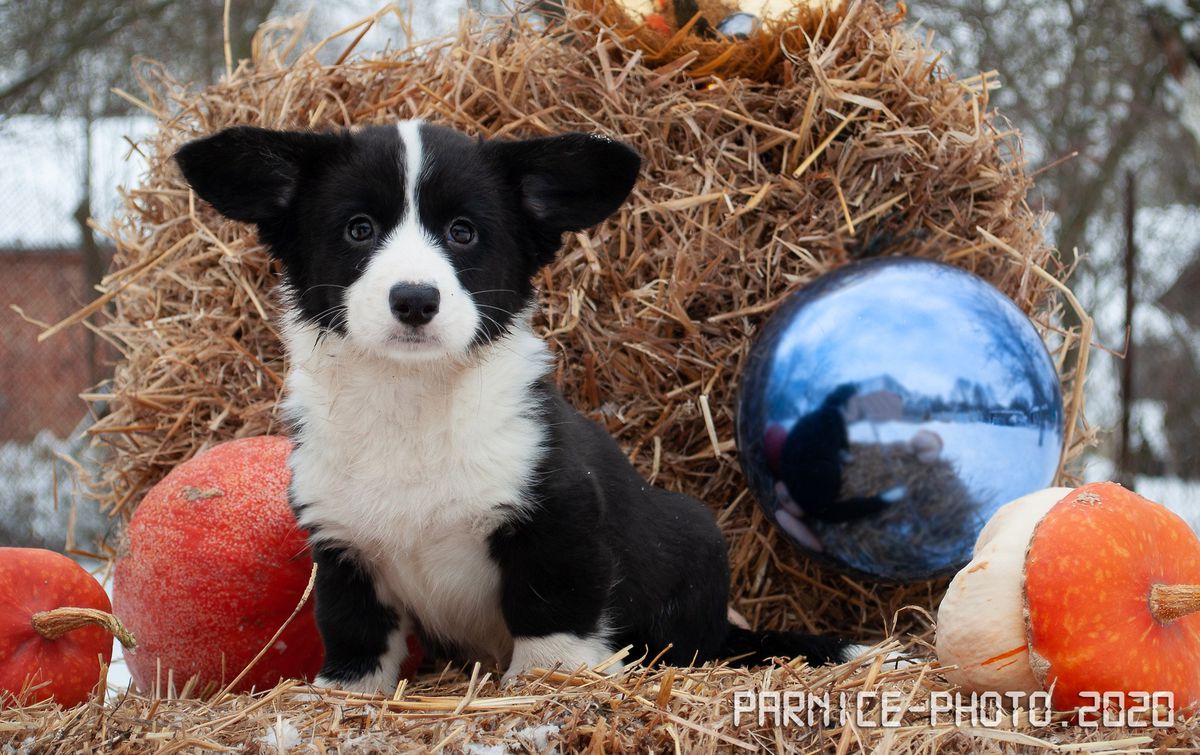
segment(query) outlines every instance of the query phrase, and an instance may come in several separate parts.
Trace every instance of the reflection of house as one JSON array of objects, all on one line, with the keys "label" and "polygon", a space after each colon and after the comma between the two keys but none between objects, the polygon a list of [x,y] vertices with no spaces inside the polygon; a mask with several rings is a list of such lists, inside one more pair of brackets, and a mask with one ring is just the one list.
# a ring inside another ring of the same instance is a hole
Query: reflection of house
[{"label": "reflection of house", "polygon": [[864,394],[879,391],[884,391],[896,394],[903,398],[907,401],[909,396],[909,390],[890,374],[884,374],[879,376],[865,380],[857,382],[859,393]]},{"label": "reflection of house", "polygon": [[989,424],[1002,425],[1020,425],[1025,418],[1028,412],[1018,409],[1011,409],[998,408],[987,410],[985,418]]},{"label": "reflection of house", "polygon": [[104,366],[100,362],[112,360],[95,352],[87,331],[82,327],[72,327],[41,343],[37,343],[38,328],[22,319],[9,305],[17,305],[30,317],[43,322],[56,322],[74,312],[85,299],[82,254],[78,249],[64,248],[41,249],[0,249],[0,334],[0,441],[29,441],[39,430],[46,429],[64,438],[86,413],[86,406],[77,395],[93,384]]}]

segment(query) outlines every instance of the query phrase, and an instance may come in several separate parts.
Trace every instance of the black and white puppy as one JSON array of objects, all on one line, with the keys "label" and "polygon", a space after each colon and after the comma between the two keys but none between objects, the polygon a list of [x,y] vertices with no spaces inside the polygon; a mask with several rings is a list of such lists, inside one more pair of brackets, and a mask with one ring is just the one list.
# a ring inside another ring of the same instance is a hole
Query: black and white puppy
[{"label": "black and white puppy", "polygon": [[282,132],[236,127],[184,145],[176,158],[193,190],[227,217],[257,225],[259,237],[285,269],[283,335],[290,363],[283,409],[292,429],[292,503],[319,565],[315,605],[327,656],[318,683],[362,691],[391,690],[407,653],[406,636],[413,630],[469,659],[496,663],[509,677],[529,668],[599,663],[627,644],[678,665],[740,655],[751,663],[775,655],[806,655],[811,662],[843,661],[858,648],[830,638],[739,630],[727,623],[729,572],[725,542],[708,509],[691,497],[650,487],[605,430],[571,408],[548,378],[553,358],[530,326],[534,275],[555,257],[565,232],[580,231],[603,221],[625,201],[639,171],[640,156],[611,139],[578,133],[520,141],[482,140],[418,121],[337,133]]}]

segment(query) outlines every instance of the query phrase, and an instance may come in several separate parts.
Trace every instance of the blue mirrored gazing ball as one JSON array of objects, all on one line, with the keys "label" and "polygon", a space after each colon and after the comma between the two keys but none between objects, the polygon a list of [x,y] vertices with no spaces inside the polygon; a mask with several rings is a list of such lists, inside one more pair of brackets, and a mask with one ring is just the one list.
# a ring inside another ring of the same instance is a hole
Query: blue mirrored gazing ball
[{"label": "blue mirrored gazing ball", "polygon": [[850,264],[824,276],[791,295],[773,314],[752,347],[741,378],[737,425],[740,460],[751,490],[770,519],[799,547],[823,564],[879,580],[905,582],[949,575],[968,562],[978,532],[1001,505],[1052,483],[1060,461],[1063,439],[1063,409],[1059,378],[1046,348],[1029,319],[1004,294],[974,275],[947,265],[917,258],[889,258]]},{"label": "blue mirrored gazing ball", "polygon": [[716,25],[717,32],[727,37],[738,39],[745,39],[758,30],[761,24],[760,20],[755,15],[744,12],[736,12],[727,16]]}]

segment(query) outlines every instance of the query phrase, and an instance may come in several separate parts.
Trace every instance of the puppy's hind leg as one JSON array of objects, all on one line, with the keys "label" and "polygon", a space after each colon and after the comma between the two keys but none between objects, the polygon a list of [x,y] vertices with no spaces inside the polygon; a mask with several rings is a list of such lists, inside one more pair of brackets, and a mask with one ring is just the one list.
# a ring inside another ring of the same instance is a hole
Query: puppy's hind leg
[{"label": "puppy's hind leg", "polygon": [[348,550],[318,542],[313,547],[313,558],[317,565],[316,600],[316,619],[325,647],[325,660],[314,685],[357,692],[390,694],[398,682],[400,670],[408,655],[407,637],[412,631],[412,620],[403,612],[381,603],[373,580]]}]

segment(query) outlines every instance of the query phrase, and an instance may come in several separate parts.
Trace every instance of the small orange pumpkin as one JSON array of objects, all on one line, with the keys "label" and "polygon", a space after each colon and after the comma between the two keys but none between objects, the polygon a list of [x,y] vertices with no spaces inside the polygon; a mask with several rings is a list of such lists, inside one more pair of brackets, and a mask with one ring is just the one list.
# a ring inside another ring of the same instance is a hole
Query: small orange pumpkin
[{"label": "small orange pumpkin", "polygon": [[1081,692],[1172,692],[1178,709],[1200,704],[1200,542],[1187,524],[1173,512],[1111,482],[1088,484],[1075,490],[1051,489],[1022,498],[1001,509],[981,534],[972,561],[954,578],[939,609],[937,651],[949,679],[969,691],[1034,691],[1051,688],[1054,707],[1068,710],[1093,701]]},{"label": "small orange pumpkin", "polygon": [[38,548],[0,548],[0,707],[18,702],[34,702],[52,698],[66,708],[86,701],[100,679],[101,665],[110,662],[114,633],[126,647],[133,647],[133,639],[112,614],[109,599],[101,585],[76,562],[58,553]]}]

